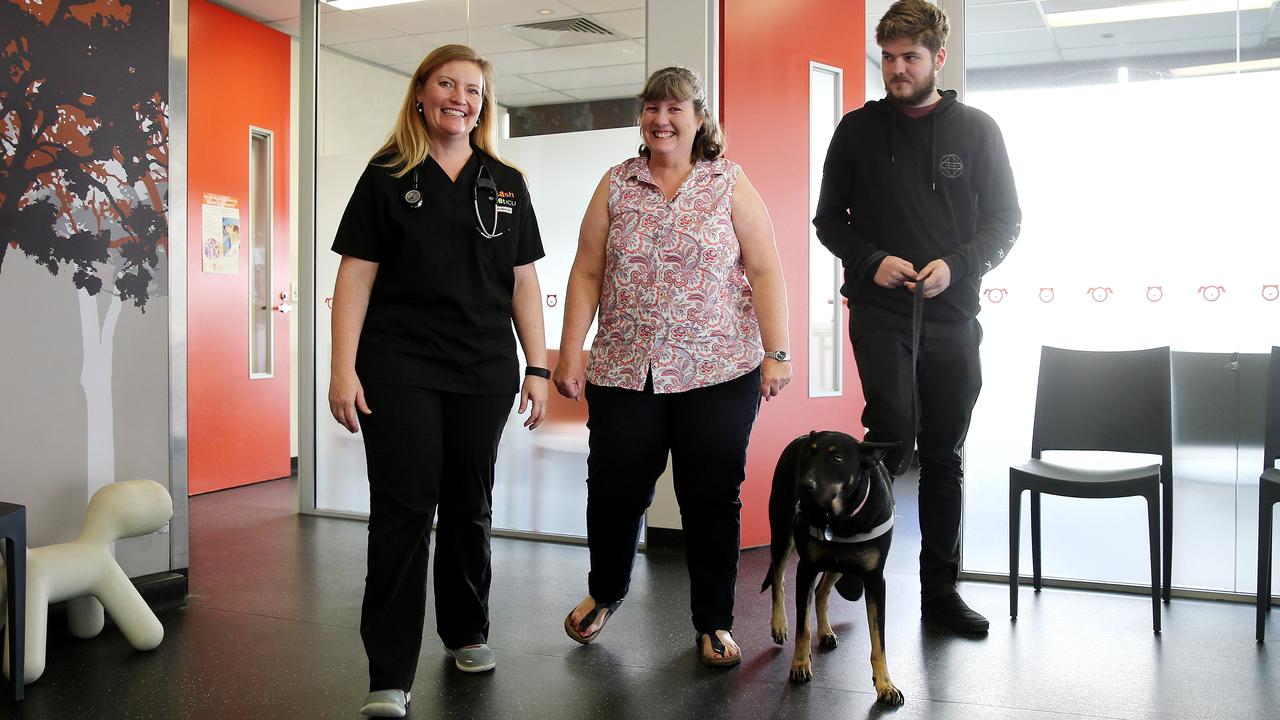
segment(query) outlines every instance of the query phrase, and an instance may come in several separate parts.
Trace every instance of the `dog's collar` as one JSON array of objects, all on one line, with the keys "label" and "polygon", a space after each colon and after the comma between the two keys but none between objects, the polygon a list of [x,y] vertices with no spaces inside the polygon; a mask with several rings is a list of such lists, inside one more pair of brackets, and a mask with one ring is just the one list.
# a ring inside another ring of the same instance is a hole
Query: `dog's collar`
[{"label": "dog's collar", "polygon": [[872,481],[868,474],[866,488],[864,493],[864,497],[858,506],[850,513],[849,517],[851,518],[857,515],[864,507],[869,497],[869,493]]},{"label": "dog's collar", "polygon": [[885,534],[893,527],[894,517],[891,513],[889,518],[869,531],[848,536],[841,536],[832,534],[829,528],[823,529],[811,525],[809,529],[810,535],[819,540],[842,543],[857,543],[866,542],[877,538]]}]

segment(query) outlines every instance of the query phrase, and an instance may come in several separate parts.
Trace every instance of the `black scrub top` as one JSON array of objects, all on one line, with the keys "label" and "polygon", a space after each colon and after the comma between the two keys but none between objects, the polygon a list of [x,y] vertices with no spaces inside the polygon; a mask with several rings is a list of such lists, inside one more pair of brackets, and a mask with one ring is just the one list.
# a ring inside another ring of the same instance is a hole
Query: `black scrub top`
[{"label": "black scrub top", "polygon": [[[423,205],[412,209],[403,198],[413,184],[413,171],[398,179],[376,159],[363,172],[347,205],[332,247],[332,251],[379,264],[357,350],[356,370],[363,385],[406,385],[467,394],[513,394],[519,391],[519,370],[512,324],[512,297],[516,266],[527,264],[544,256],[539,230],[522,173],[473,147],[473,154],[454,182],[430,156],[417,168]],[[497,196],[482,188],[472,197],[482,162],[497,187]],[[476,208],[487,232],[494,233],[495,206],[498,238],[482,236]]]}]

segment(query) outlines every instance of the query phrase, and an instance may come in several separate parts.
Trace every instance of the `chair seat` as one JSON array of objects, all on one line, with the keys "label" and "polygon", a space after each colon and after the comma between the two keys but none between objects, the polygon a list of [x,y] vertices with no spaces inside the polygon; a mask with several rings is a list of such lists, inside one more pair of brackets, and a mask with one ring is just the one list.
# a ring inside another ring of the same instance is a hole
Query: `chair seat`
[{"label": "chair seat", "polygon": [[1090,469],[1033,459],[1019,465],[1010,467],[1010,481],[1021,487],[1051,494],[1085,498],[1123,497],[1148,494],[1158,487],[1161,469],[1159,464],[1119,469]]}]

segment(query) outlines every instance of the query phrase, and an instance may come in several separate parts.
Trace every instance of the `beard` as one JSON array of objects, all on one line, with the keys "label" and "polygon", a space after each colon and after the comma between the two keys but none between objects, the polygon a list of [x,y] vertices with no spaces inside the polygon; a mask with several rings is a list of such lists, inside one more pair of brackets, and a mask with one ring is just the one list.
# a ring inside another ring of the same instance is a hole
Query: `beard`
[{"label": "beard", "polygon": [[910,84],[905,96],[895,94],[892,86],[889,82],[885,82],[886,100],[895,105],[905,107],[911,107],[920,105],[932,95],[936,95],[937,81],[937,72],[935,69],[930,75],[926,82],[917,85],[908,78],[907,79]]}]

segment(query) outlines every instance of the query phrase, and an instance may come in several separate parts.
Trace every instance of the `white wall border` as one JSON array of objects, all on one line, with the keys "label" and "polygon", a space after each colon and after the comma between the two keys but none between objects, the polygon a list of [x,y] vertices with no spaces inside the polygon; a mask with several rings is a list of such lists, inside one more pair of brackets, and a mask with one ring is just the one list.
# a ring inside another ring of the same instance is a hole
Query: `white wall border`
[{"label": "white wall border", "polygon": [[168,152],[168,235],[167,253],[169,297],[168,361],[169,429],[169,491],[174,505],[169,534],[169,569],[174,570],[189,568],[188,455],[187,335],[187,183],[188,55],[189,12],[187,0],[170,0],[168,82],[169,123]]}]

